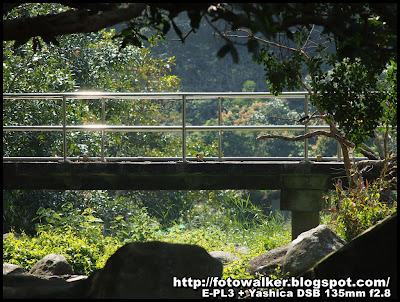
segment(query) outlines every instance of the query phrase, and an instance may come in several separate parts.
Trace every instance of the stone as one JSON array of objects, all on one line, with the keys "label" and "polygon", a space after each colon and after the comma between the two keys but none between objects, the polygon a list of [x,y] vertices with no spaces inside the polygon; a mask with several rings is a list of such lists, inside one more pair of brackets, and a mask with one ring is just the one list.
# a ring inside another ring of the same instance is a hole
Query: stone
[{"label": "stone", "polygon": [[41,275],[45,276],[56,275],[69,275],[73,274],[72,268],[63,255],[53,254],[49,254],[40,260],[33,266],[29,272],[30,274],[37,275],[41,276]]},{"label": "stone", "polygon": [[18,274],[22,274],[27,273],[24,269],[19,266],[15,264],[5,263],[3,263],[3,276],[5,275]]},{"label": "stone", "polygon": [[[350,277],[353,281],[359,279],[368,280],[386,279],[390,278],[389,286],[391,298],[397,298],[397,258],[398,254],[397,247],[397,211],[395,213],[384,219],[375,225],[366,230],[361,234],[333,253],[324,258],[307,271],[300,276],[309,279],[346,279]],[[380,288],[380,294],[384,293],[385,288]],[[353,291],[357,288],[351,287]]]},{"label": "stone", "polygon": [[251,252],[249,248],[236,243],[233,243],[235,250],[236,253],[245,254],[247,254]]},{"label": "stone", "polygon": [[211,251],[209,254],[216,259],[217,259],[223,263],[224,264],[229,264],[240,259],[234,254],[229,252],[223,251]]},{"label": "stone", "polygon": [[302,233],[293,241],[292,241],[287,252],[283,266],[283,272],[287,273],[291,276],[296,276],[302,273],[311,267],[320,260],[329,254],[342,247],[346,242],[332,231],[325,225],[320,225],[310,230]]},{"label": "stone", "polygon": [[11,236],[12,236],[16,239],[18,239],[22,237],[22,235],[17,233],[13,233],[9,232],[10,233],[4,233],[3,236],[3,240]]},{"label": "stone", "polygon": [[89,288],[86,298],[133,298],[137,299],[150,298],[156,299],[165,298],[201,298],[201,289],[194,290],[191,288],[177,287],[184,285],[182,278],[188,282],[188,278],[205,280],[211,276],[222,277],[222,271],[223,267],[221,262],[210,255],[204,248],[194,245],[166,243],[164,242],[154,241],[152,242],[138,242],[128,243],[116,251],[107,261],[104,268],[94,273],[85,281],[89,282]]},{"label": "stone", "polygon": [[279,266],[283,266],[284,260],[288,250],[291,244],[286,244],[286,245],[273,249],[255,257],[249,260],[248,266],[245,271],[255,276],[258,274],[265,275],[263,276],[275,275],[275,271]]},{"label": "stone", "polygon": [[84,281],[72,282],[68,282],[59,278],[45,279],[29,274],[9,274],[7,275],[3,275],[3,299],[76,299],[80,298],[84,295],[85,287],[83,287],[78,283]]}]

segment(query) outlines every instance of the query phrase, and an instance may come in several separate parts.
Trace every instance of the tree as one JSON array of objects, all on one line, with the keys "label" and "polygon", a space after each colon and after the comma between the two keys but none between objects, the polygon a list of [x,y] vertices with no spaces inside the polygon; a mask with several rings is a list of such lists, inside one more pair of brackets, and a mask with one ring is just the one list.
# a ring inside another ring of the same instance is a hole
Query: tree
[{"label": "tree", "polygon": [[[257,139],[274,138],[295,141],[316,136],[322,135],[336,139],[341,144],[347,174],[351,188],[357,185],[358,180],[351,176],[351,164],[349,154],[349,149],[355,148],[370,159],[376,160],[380,159],[364,142],[374,136],[376,127],[380,126],[386,131],[384,143],[387,147],[389,125],[394,127],[398,124],[394,117],[396,113],[397,93],[392,90],[397,88],[397,81],[394,75],[397,73],[397,64],[394,60],[397,54],[392,54],[391,60],[387,62],[386,69],[383,73],[381,67],[373,64],[364,64],[360,58],[355,58],[352,62],[349,57],[341,59],[337,53],[327,51],[326,41],[330,42],[331,37],[321,34],[319,42],[312,38],[310,38],[315,30],[314,26],[298,28],[293,31],[294,40],[293,44],[266,40],[256,36],[248,29],[238,29],[235,34],[227,32],[223,36],[261,41],[265,45],[261,50],[257,59],[260,64],[264,65],[266,77],[272,92],[277,95],[281,93],[283,89],[296,90],[303,88],[307,91],[313,104],[317,110],[312,114],[301,119],[303,123],[308,123],[312,120],[319,119],[326,121],[330,127],[330,131],[316,131],[295,137],[291,137],[280,135],[261,135]],[[387,162],[388,151],[385,146],[384,158]],[[246,33],[243,35],[236,34],[237,32]],[[380,160],[377,164],[383,164]],[[360,162],[360,166],[365,164]]]}]

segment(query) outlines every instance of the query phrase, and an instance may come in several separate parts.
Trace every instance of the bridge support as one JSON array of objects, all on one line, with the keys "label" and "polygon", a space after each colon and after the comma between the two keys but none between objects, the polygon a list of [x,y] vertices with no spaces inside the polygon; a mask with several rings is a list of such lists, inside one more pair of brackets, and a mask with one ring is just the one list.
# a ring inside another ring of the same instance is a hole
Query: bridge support
[{"label": "bridge support", "polygon": [[319,225],[319,211],[324,208],[324,200],[323,196],[328,192],[324,190],[314,190],[286,189],[281,190],[280,210],[292,211],[292,241],[301,233],[311,229]]}]

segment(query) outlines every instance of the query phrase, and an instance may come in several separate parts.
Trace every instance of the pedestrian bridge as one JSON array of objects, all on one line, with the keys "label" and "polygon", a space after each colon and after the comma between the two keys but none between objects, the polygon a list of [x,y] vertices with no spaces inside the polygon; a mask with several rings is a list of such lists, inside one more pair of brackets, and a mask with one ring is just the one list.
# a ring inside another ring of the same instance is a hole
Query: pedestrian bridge
[{"label": "pedestrian bridge", "polygon": [[[62,125],[3,125],[3,132],[18,131],[61,131],[63,140],[62,157],[3,157],[3,189],[39,189],[62,190],[114,189],[127,190],[135,189],[154,190],[244,189],[281,189],[281,210],[292,210],[292,237],[319,224],[319,211],[325,207],[324,195],[330,190],[334,189],[333,182],[340,179],[346,184],[346,175],[339,148],[337,157],[314,158],[308,156],[308,140],[304,140],[304,154],[300,157],[223,157],[223,131],[302,131],[306,133],[314,130],[329,129],[327,125],[310,126],[307,121],[298,125],[222,125],[222,101],[231,98],[262,99],[268,102],[271,98],[304,99],[304,116],[309,114],[308,94],[301,92],[286,92],[277,97],[267,93],[101,93],[87,92],[89,93],[37,93],[3,94],[3,99],[22,100],[60,100],[61,104]],[[181,124],[172,126],[140,126],[108,125],[105,120],[105,101],[115,99],[147,100],[155,99],[181,101]],[[181,157],[107,157],[104,150],[105,140],[104,132],[179,132],[182,136]],[[101,133],[101,151],[99,156],[71,157],[67,153],[66,135],[72,131],[97,131]],[[101,124],[89,125],[67,125],[66,100],[98,100],[101,107]],[[186,144],[187,133],[193,131],[215,131],[218,135],[218,157],[206,157],[201,162],[195,157],[187,157]],[[210,126],[195,126],[187,124],[186,115],[187,101],[193,99],[214,99],[217,103],[217,115],[218,125]],[[371,179],[378,177],[380,172],[372,168],[365,176]]]}]

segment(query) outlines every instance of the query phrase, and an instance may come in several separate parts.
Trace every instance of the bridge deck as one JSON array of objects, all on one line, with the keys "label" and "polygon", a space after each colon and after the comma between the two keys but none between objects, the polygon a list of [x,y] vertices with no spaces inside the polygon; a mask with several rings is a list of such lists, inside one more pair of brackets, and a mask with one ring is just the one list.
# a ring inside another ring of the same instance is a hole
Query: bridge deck
[{"label": "bridge deck", "polygon": [[[343,163],[337,162],[210,162],[83,162],[76,163],[52,162],[7,162],[3,161],[3,189],[52,189],[56,190],[75,189],[127,189],[161,190],[236,189],[333,189],[333,179],[341,178],[346,185],[345,172]],[[379,171],[372,169],[365,177],[374,178],[379,175]]]}]

